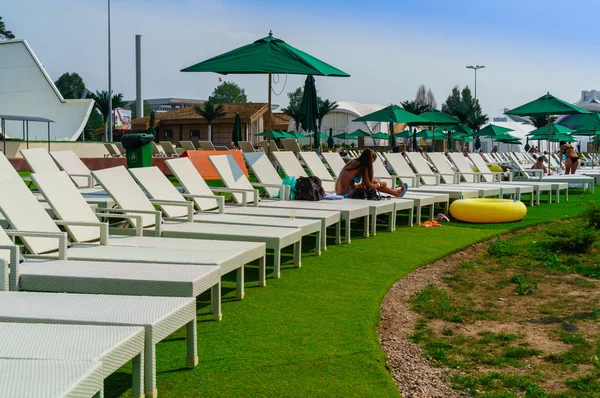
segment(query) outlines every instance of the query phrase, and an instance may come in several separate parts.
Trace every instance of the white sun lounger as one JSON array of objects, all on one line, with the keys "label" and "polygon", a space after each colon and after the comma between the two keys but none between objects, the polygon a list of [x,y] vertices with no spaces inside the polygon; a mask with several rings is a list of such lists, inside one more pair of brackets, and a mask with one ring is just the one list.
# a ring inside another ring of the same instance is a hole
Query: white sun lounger
[{"label": "white sun lounger", "polygon": [[118,148],[112,143],[104,143],[104,146],[108,153],[103,157],[121,157],[122,155]]},{"label": "white sun lounger", "polygon": [[170,159],[165,162],[175,176],[179,181],[185,192],[183,196],[192,200],[198,209],[202,211],[217,211],[229,214],[276,217],[289,219],[294,218],[313,220],[319,220],[321,223],[321,244],[322,250],[326,250],[327,245],[326,240],[327,228],[334,225],[336,229],[336,243],[340,244],[341,238],[341,217],[339,212],[335,211],[318,211],[298,209],[299,210],[281,209],[267,209],[259,207],[252,207],[233,205],[225,205],[224,198],[215,196],[214,192],[224,191],[222,188],[210,188],[188,158],[180,158],[178,159]]},{"label": "white sun lounger", "polygon": [[[110,326],[76,325],[32,323],[16,323],[2,322],[0,326],[0,359],[14,359],[68,361],[78,362],[89,361],[99,363],[101,381],[129,362],[133,363],[133,379],[132,396],[137,397],[142,396],[144,390],[143,386],[144,374],[143,364],[144,344],[144,329],[140,327]],[[0,396],[17,396],[14,391],[7,391],[0,388]],[[56,372],[55,376],[58,381],[65,375]]]},{"label": "white sun lounger", "polygon": [[[364,218],[364,236],[369,237],[369,217],[371,213],[370,206],[361,201],[348,201],[342,200],[313,202],[305,201],[273,200],[261,200],[258,192],[244,174],[233,158],[233,157],[225,155],[209,156],[209,159],[219,174],[223,182],[227,187],[238,191],[233,193],[233,198],[239,203],[251,203],[265,207],[271,207],[293,209],[316,210],[339,211],[345,226],[345,242],[350,243],[351,219]],[[266,161],[263,164],[269,164],[272,170],[273,167],[266,158],[260,158]],[[255,173],[258,169],[256,164],[251,166]],[[283,190],[284,186],[278,185],[279,189]],[[263,152],[258,154],[266,156]]]},{"label": "white sun lounger", "polygon": [[[91,171],[75,153],[70,150],[50,152],[50,155],[60,168],[70,175],[72,179],[78,188],[93,188],[95,184],[91,175]],[[44,172],[50,172],[54,170],[47,170]]]},{"label": "white sun lounger", "polygon": [[[475,198],[479,197],[479,192],[475,190],[450,186],[438,185],[439,181],[434,174],[426,175],[415,174],[401,153],[387,153],[385,155],[388,165],[393,169],[393,176],[400,178],[403,182],[408,183],[412,192],[448,194],[450,199],[469,198]],[[432,182],[432,185],[421,185],[421,177],[426,182]]]},{"label": "white sun lounger", "polygon": [[[535,185],[537,183],[548,183],[552,184],[552,188],[556,193],[556,200],[558,204],[560,201],[560,196],[559,194],[561,190],[565,190],[565,200],[568,200],[568,183],[564,181],[554,181],[546,179],[543,180],[531,178],[520,181],[522,182]],[[469,158],[481,173],[481,178],[486,181],[494,181],[494,174],[488,168],[485,162],[479,156],[479,158],[475,155],[469,155]],[[521,170],[526,170],[515,160],[513,163]],[[534,173],[539,172],[540,178],[542,175],[544,170],[529,170]],[[512,182],[513,173],[509,171],[509,178]],[[530,174],[524,173],[528,176]]]},{"label": "white sun lounger", "polygon": [[[441,177],[446,183],[457,184],[467,187],[500,189],[500,197],[507,195],[514,195],[517,200],[521,200],[521,194],[530,194],[530,205],[534,206],[533,186],[496,183],[482,183],[478,181],[462,183],[460,180],[463,175],[463,173],[455,171],[449,161],[443,153],[437,152],[427,154],[429,158],[436,168]],[[472,171],[468,173],[464,173],[468,176],[474,176]]]},{"label": "white sun lounger", "polygon": [[244,152],[255,152],[254,146],[253,146],[251,142],[247,141],[238,141],[238,145],[241,151]]},{"label": "white sun lounger", "polygon": [[[211,239],[265,243],[267,248],[273,250],[274,260],[275,277],[280,278],[281,250],[286,247],[292,245],[294,253],[294,263],[297,267],[301,267],[301,245],[302,229],[263,226],[259,227],[247,225],[239,225],[234,228],[228,225],[207,223],[193,223],[193,203],[150,201],[132,177],[123,166],[118,167],[94,171],[93,175],[101,185],[112,197],[123,212],[131,214],[141,214],[142,224],[146,232],[155,236],[178,238]],[[191,216],[188,221],[163,221],[160,212],[156,213],[153,203],[159,205],[185,205]]]},{"label": "white sun lounger", "polygon": [[[371,221],[370,228],[371,234],[375,237],[377,216],[383,214],[389,214],[388,231],[394,231],[396,227],[396,221],[397,211],[406,210],[410,213],[409,225],[412,225],[413,207],[413,202],[409,200],[384,200],[382,201],[367,201],[369,208]],[[274,167],[267,160],[264,154],[257,153],[255,154],[244,154],[246,160],[252,170],[259,181],[271,185],[282,184],[282,181]],[[298,177],[306,177],[307,175],[299,162],[291,152],[279,152],[275,155],[280,164],[285,164],[284,171],[287,175]],[[364,203],[365,200],[346,199],[333,201],[324,200],[319,202],[328,205],[332,201],[334,206],[343,205],[359,202]]]},{"label": "white sun lounger", "polygon": [[[448,153],[454,165],[463,178],[468,182],[476,182],[482,180],[492,183],[495,181],[494,175],[496,174],[500,175],[503,173],[492,173],[486,166],[486,170],[474,172],[467,160],[467,158],[461,153]],[[552,188],[551,184],[543,183],[537,183],[529,185],[533,187],[533,191],[536,195],[536,199],[538,206],[540,203],[540,196],[541,192],[548,192],[549,204],[551,201],[551,192]],[[502,185],[511,185],[516,183],[507,181],[502,181]]]},{"label": "white sun lounger", "polygon": [[180,141],[179,143],[184,151],[192,150],[196,150],[196,149],[192,141]]},{"label": "white sun lounger", "polygon": [[[23,149],[20,151],[33,173],[59,172],[60,170],[53,159],[45,148],[36,148],[32,149]],[[88,194],[107,194],[100,188],[93,188],[93,177],[89,174],[83,173],[81,174],[69,174],[71,178],[79,177],[84,179],[85,181],[82,185],[87,188],[80,188],[80,192]],[[80,187],[78,182],[74,181],[77,186]]]},{"label": "white sun lounger", "polygon": [[68,361],[33,359],[8,359],[0,358],[0,396],[7,397],[33,398],[38,397],[89,397],[100,398],[103,394],[102,366],[99,362],[87,361]]},{"label": "white sun lounger", "polygon": [[197,347],[196,302],[194,298],[95,295],[50,293],[14,292],[0,292],[0,322],[35,323],[128,326],[142,326],[145,330],[144,371],[145,397],[156,397],[156,358],[155,345],[162,340],[182,327],[186,325],[187,355],[187,367],[194,367],[198,364]]},{"label": "white sun lounger", "polygon": [[[302,230],[303,237],[310,234],[315,234],[316,238],[315,247],[315,253],[320,256],[321,248],[321,224],[319,221],[296,219],[286,219],[264,216],[242,216],[231,214],[222,214],[199,212],[193,214],[192,221],[202,223],[206,222],[210,223],[236,225],[249,225],[259,227],[265,226],[291,228],[298,228]],[[179,192],[162,172],[156,167],[141,168],[129,169],[130,173],[152,199],[161,201],[189,203],[183,195]],[[166,215],[168,220],[185,221],[189,221],[188,209],[180,206],[162,205],[158,205]]]},{"label": "white sun lounger", "polygon": [[[372,212],[371,216],[372,220],[371,228],[371,232],[374,236],[376,232],[376,227],[377,215],[386,214],[390,213],[390,217],[388,229],[391,231],[395,230],[395,221],[398,211],[403,210],[408,210],[414,207],[414,201],[410,199],[397,198],[390,195],[386,197],[381,201],[368,201]],[[308,175],[300,163],[291,152],[279,152],[274,155],[278,163],[281,167],[286,175],[298,177],[308,177]],[[335,181],[331,180],[321,181],[326,192],[335,192]],[[350,198],[346,201],[354,201],[355,199]],[[412,218],[408,223],[412,226]]]},{"label": "white sun lounger", "polygon": [[201,148],[198,148],[202,150],[206,150],[215,151],[216,150],[212,142],[210,141],[198,141],[198,146]]},{"label": "white sun lounger", "polygon": [[176,148],[172,143],[171,141],[160,141],[159,144],[163,149],[167,157],[178,157],[179,155]]},{"label": "white sun lounger", "polygon": [[[62,221],[53,221],[23,182],[15,178],[0,179],[0,184],[7,189],[0,190],[0,210],[14,230],[26,231],[38,231],[37,235],[29,232],[25,234],[16,232],[14,234],[21,237],[30,257],[66,260],[99,261],[137,263],[204,265],[220,266],[222,275],[233,271],[237,272],[237,290],[238,298],[243,298],[243,266],[251,261],[259,260],[259,284],[265,285],[265,243],[239,242],[233,247],[228,241],[212,241],[153,238],[137,236],[108,237],[108,224],[98,222],[95,215],[77,195],[70,195],[68,178],[63,175],[62,181],[37,178],[40,185],[48,184],[53,189],[48,189],[44,186],[44,194],[51,198],[54,212]],[[57,223],[65,225],[76,242],[94,242],[99,240],[100,244],[91,244],[77,243],[67,247],[67,238],[57,227]],[[17,281],[15,273],[11,282],[14,287]],[[213,307],[219,300],[213,299]],[[58,200],[52,198],[57,194]],[[71,192],[75,187],[71,184]]]},{"label": "white sun lounger", "polygon": [[[442,186],[448,186],[454,189],[461,189],[461,185],[449,183],[441,184],[442,175],[433,171],[426,160],[417,152],[406,153],[410,161],[415,170],[419,173],[425,184],[439,184]],[[476,190],[481,198],[492,196],[500,196],[501,192],[500,188],[486,187],[464,186],[465,189]]]},{"label": "white sun lounger", "polygon": [[289,151],[294,153],[295,154],[296,154],[302,151],[296,139],[294,138],[290,138],[286,139],[280,139],[281,144],[283,147],[284,151]]}]

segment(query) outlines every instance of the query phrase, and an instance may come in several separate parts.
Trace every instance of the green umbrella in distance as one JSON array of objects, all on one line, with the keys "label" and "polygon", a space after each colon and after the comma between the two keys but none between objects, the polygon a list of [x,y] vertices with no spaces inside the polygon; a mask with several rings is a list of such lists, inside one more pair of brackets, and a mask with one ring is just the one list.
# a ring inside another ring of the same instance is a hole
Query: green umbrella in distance
[{"label": "green umbrella in distance", "polygon": [[[553,122],[550,126],[550,135],[561,134],[570,134],[573,130],[564,126],[554,123]],[[549,133],[548,132],[548,128],[547,126],[543,126],[536,129],[532,131],[528,134],[526,135],[531,136],[535,135],[537,136],[545,134]]]},{"label": "green umbrella in distance", "polygon": [[[317,132],[317,133],[310,135],[313,136],[317,135],[319,139],[328,140],[329,136],[321,132]],[[303,137],[306,138],[306,137],[307,136]]]},{"label": "green umbrella in distance", "polygon": [[378,139],[389,140],[390,137],[389,134],[388,134],[381,132],[377,132],[379,133],[372,134],[371,137],[373,139]]},{"label": "green umbrella in distance", "polygon": [[302,139],[307,138],[306,136],[296,131],[289,131],[284,133],[291,137],[290,138]]},{"label": "green umbrella in distance", "polygon": [[413,132],[409,130],[404,130],[394,135],[398,138],[412,138],[413,136]]},{"label": "green umbrella in distance", "polygon": [[515,130],[491,124],[489,124],[479,131],[472,134],[473,137],[489,137],[493,139],[497,136],[501,136]]},{"label": "green umbrella in distance", "polygon": [[503,134],[495,135],[494,140],[499,142],[511,144],[520,144],[521,142],[518,138],[507,133]]},{"label": "green umbrella in distance", "polygon": [[268,86],[267,131],[271,131],[271,110],[272,74],[289,74],[342,77],[349,77],[350,75],[302,51],[291,46],[282,40],[274,37],[270,31],[268,36],[246,45],[214,57],[181,70],[181,72],[212,72],[220,74],[268,74]]},{"label": "green umbrella in distance", "polygon": [[[597,152],[598,144],[598,135],[600,132],[600,114],[597,112],[593,112],[589,114],[579,114],[566,117],[560,124],[577,129],[571,135],[588,136],[594,137],[593,140],[594,144],[593,147],[595,152]],[[591,167],[595,167],[593,161]]]},{"label": "green umbrella in distance", "polygon": [[[456,117],[445,113],[434,108],[429,111],[419,114],[419,117],[423,119],[425,123],[424,124],[428,126],[433,130],[434,126],[451,125],[456,125],[460,124],[460,120]],[[435,137],[432,141],[432,146],[435,146]],[[444,136],[442,139],[446,137]]]},{"label": "green umbrella in distance", "polygon": [[372,113],[353,120],[354,121],[366,121],[385,122],[389,123],[389,130],[390,134],[389,139],[392,149],[395,145],[395,135],[393,131],[393,123],[422,123],[423,119],[416,115],[404,110],[396,105],[391,105]]},{"label": "green umbrella in distance", "polygon": [[333,128],[330,128],[329,131],[329,135],[327,139],[327,144],[329,148],[333,148],[334,146],[333,132]]},{"label": "green umbrella in distance", "polygon": [[419,131],[416,135],[417,137],[426,139],[427,140],[440,139],[444,139],[445,137],[443,133],[437,132],[433,132],[430,130],[427,129]]},{"label": "green umbrella in distance", "polygon": [[547,133],[548,151],[550,148],[550,143],[551,115],[558,115],[589,114],[590,112],[553,96],[549,93],[535,100],[520,106],[504,113],[507,115],[524,116],[538,116],[543,115],[548,117]]},{"label": "green umbrella in distance", "polygon": [[372,135],[366,132],[361,129],[358,129],[348,134],[348,136],[352,136],[357,138],[362,137],[369,137]]},{"label": "green umbrella in distance", "polygon": [[242,138],[240,114],[237,111],[234,121],[234,123],[232,135],[232,142],[234,143],[235,147],[238,147],[238,143]]},{"label": "green umbrella in distance", "polygon": [[344,133],[340,133],[332,136],[335,138],[347,140],[357,140],[358,138],[354,136],[352,136],[348,133]]},{"label": "green umbrella in distance", "polygon": [[282,132],[276,131],[271,130],[270,132],[268,131],[264,131],[256,135],[256,136],[265,137],[271,137],[275,139],[286,138],[288,138]]},{"label": "green umbrella in distance", "polygon": [[[318,108],[318,103],[317,92],[315,84],[315,80],[312,75],[308,75],[305,82],[302,99],[300,105],[299,111],[300,115],[300,122],[304,131],[314,133],[315,147],[319,147],[320,144],[318,135],[316,134],[317,130]],[[311,150],[312,148],[312,139],[311,141]]]}]

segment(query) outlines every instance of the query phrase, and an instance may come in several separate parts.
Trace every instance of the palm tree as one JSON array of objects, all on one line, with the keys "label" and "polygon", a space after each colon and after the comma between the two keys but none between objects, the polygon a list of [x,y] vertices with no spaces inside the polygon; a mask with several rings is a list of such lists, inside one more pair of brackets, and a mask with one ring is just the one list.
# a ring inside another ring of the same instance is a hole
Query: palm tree
[{"label": "palm tree", "polygon": [[6,29],[5,24],[2,20],[2,17],[0,17],[0,39],[14,39],[15,37],[12,31]]},{"label": "palm tree", "polygon": [[226,113],[222,104],[215,105],[213,102],[208,101],[204,103],[204,108],[197,105],[193,107],[194,111],[206,119],[208,124],[208,141],[212,141],[212,124],[213,120],[220,118],[226,115]]},{"label": "palm tree", "polygon": [[[548,115],[538,115],[536,116],[529,116],[529,118],[534,126],[534,127],[538,128],[547,126],[548,122]],[[550,121],[550,123],[554,123],[555,119],[554,115]]]},{"label": "palm tree", "polygon": [[[107,131],[108,127],[108,123],[110,115],[108,102],[109,96],[108,91],[105,90],[101,91],[97,91],[94,93],[89,93],[87,97],[94,100],[96,109],[100,112],[103,118],[105,127],[105,138]],[[119,93],[112,97],[112,109],[124,107],[127,105],[123,100],[123,94]]]},{"label": "palm tree", "polygon": [[325,116],[334,110],[338,107],[338,103],[337,102],[326,99],[327,100],[323,100],[319,101],[318,112],[318,131],[320,132],[321,130],[322,122]]},{"label": "palm tree", "polygon": [[301,121],[303,115],[301,114],[299,104],[294,104],[290,103],[288,107],[282,109],[282,112],[287,115],[290,116],[295,123],[295,127],[298,132],[300,131]]},{"label": "palm tree", "polygon": [[418,115],[425,112],[429,110],[427,105],[414,100],[410,101],[406,101],[400,103],[403,109],[411,113]]}]

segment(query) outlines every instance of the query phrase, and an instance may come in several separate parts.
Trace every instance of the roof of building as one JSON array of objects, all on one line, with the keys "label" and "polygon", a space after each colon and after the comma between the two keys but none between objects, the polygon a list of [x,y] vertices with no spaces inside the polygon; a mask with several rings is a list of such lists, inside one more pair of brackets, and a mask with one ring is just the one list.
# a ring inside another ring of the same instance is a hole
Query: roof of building
[{"label": "roof of building", "polygon": [[[151,105],[159,105],[176,104],[197,105],[202,105],[207,101],[203,99],[197,99],[175,98],[168,97],[166,98],[162,98],[144,99],[144,101]],[[127,100],[124,102],[128,103],[132,102],[135,103],[135,99]]]},{"label": "roof of building", "polygon": [[272,125],[281,125],[285,124],[285,125],[289,124],[291,118],[292,117],[282,112],[273,112],[271,121]]},{"label": "roof of building", "polygon": [[[233,122],[235,115],[239,112],[241,120],[247,122],[253,122],[267,111],[268,107],[268,103],[247,103],[243,104],[223,104],[224,110],[227,114],[223,117],[215,120],[225,122]],[[188,107],[162,113],[156,113],[156,123],[154,127],[158,127],[162,123],[206,123],[205,118],[195,112],[193,107]],[[138,129],[142,128],[146,129],[149,128],[149,116],[142,118],[132,120],[132,126]]]}]

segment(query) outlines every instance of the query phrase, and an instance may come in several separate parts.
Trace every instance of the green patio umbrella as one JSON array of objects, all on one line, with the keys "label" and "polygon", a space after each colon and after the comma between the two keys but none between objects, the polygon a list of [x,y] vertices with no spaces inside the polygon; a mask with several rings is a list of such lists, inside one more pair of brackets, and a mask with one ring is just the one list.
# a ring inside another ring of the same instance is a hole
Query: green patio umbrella
[{"label": "green patio umbrella", "polygon": [[[419,117],[424,120],[426,126],[430,126],[431,130],[437,126],[448,125],[456,125],[460,124],[460,120],[456,117],[445,113],[434,108],[429,111],[419,114]],[[435,146],[435,137],[432,140],[432,146]],[[446,137],[443,135],[442,139]]]},{"label": "green patio umbrella", "polygon": [[[328,140],[329,136],[321,132],[317,132],[317,133],[312,134],[308,136],[310,138],[311,137],[318,136],[319,139]],[[304,138],[308,138],[305,135]]]},{"label": "green patio umbrella", "polygon": [[302,139],[307,138],[307,137],[300,133],[296,131],[289,131],[284,133],[291,137],[290,138]]},{"label": "green patio umbrella", "polygon": [[[598,133],[600,130],[600,114],[597,112],[593,112],[589,114],[580,114],[567,117],[564,122],[562,120],[561,123],[577,130],[571,135],[588,136],[594,137],[593,141],[594,143],[593,148],[595,153],[597,152],[598,144]],[[592,163],[592,169],[594,166],[592,161]]]},{"label": "green patio umbrella", "polygon": [[329,131],[329,135],[327,139],[327,144],[329,148],[333,148],[334,146],[333,132],[333,128],[330,128]]},{"label": "green patio umbrella", "polygon": [[354,136],[352,136],[348,133],[347,133],[343,132],[345,133],[340,133],[332,136],[335,138],[337,138],[346,140],[348,139],[353,140],[357,140],[358,138]]},{"label": "green patio umbrella", "polygon": [[413,136],[413,132],[409,130],[404,130],[404,131],[397,133],[394,135],[398,138],[412,138]]},{"label": "green patio umbrella", "polygon": [[373,139],[380,139],[389,140],[390,137],[389,134],[388,134],[381,132],[377,132],[379,133],[372,134],[371,137]]},{"label": "green patio umbrella", "polygon": [[278,131],[272,131],[272,129],[269,133],[269,131],[264,131],[256,135],[256,136],[267,137],[271,137],[275,139],[288,138],[282,132]]},{"label": "green patio umbrella", "polygon": [[443,133],[430,131],[432,130],[425,129],[420,131],[416,134],[416,137],[421,138],[428,140],[440,139],[444,139],[445,137]]},{"label": "green patio umbrella", "polygon": [[489,124],[479,131],[472,134],[473,137],[488,137],[494,139],[494,137],[504,135],[515,130],[491,124]]},{"label": "green patio umbrella", "polygon": [[369,137],[372,135],[366,132],[361,129],[358,129],[354,131],[350,133],[349,132],[349,136],[352,136],[357,138],[362,137]]},{"label": "green patio umbrella", "polygon": [[268,74],[267,132],[271,130],[271,106],[272,84],[272,74],[289,74],[344,77],[349,77],[350,75],[302,51],[291,46],[280,39],[274,37],[271,31],[268,36],[249,44],[227,52],[181,70],[181,72],[212,72],[225,75],[230,74]]},{"label": "green patio umbrella", "polygon": [[[319,107],[318,103],[317,92],[315,84],[315,80],[312,75],[308,75],[305,82],[302,99],[300,105],[299,111],[300,113],[300,123],[305,132],[314,133],[314,137],[315,147],[319,147],[320,144],[318,135],[316,134],[317,130],[318,108]],[[309,144],[312,150],[312,138]]]},{"label": "green patio umbrella", "polygon": [[234,143],[235,147],[238,147],[238,142],[243,139],[242,138],[240,114],[237,111],[234,121],[234,123],[232,135],[232,142]]},{"label": "green patio umbrella", "polygon": [[590,114],[590,112],[553,96],[549,93],[535,100],[504,113],[507,115],[524,116],[538,116],[543,115],[548,117],[547,133],[548,151],[550,151],[551,119],[552,115]]},{"label": "green patio umbrella", "polygon": [[389,123],[389,137],[390,145],[393,149],[395,145],[395,135],[393,131],[393,123],[422,123],[423,119],[416,115],[404,110],[396,105],[391,105],[372,113],[353,120],[354,121],[366,121],[385,122]]},{"label": "green patio umbrella", "polygon": [[[553,122],[550,126],[550,135],[561,134],[569,134],[574,131],[573,130],[564,126],[554,123]],[[547,134],[548,132],[548,128],[547,126],[543,126],[536,129],[527,134],[529,136]]]}]

